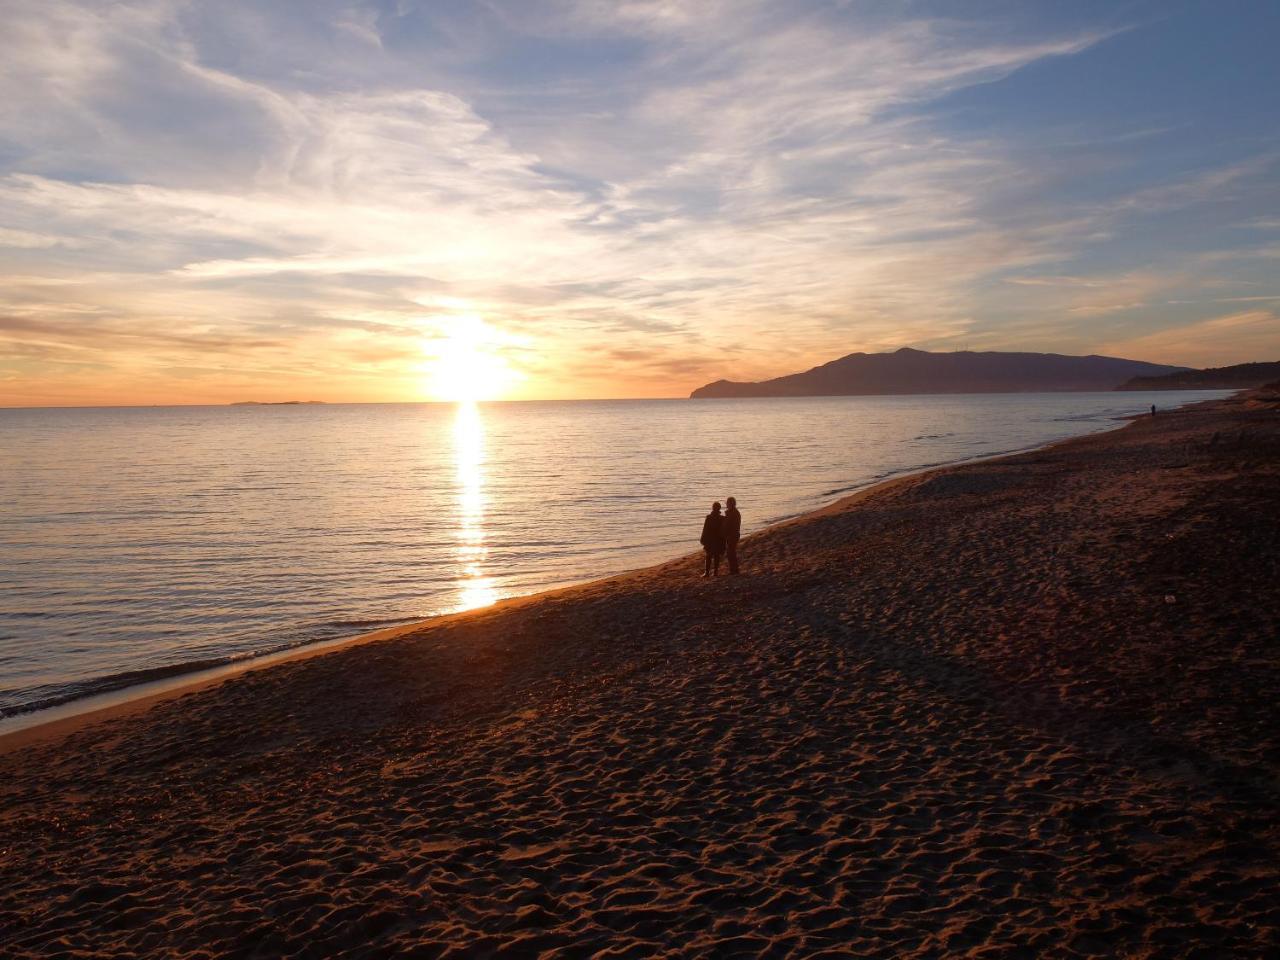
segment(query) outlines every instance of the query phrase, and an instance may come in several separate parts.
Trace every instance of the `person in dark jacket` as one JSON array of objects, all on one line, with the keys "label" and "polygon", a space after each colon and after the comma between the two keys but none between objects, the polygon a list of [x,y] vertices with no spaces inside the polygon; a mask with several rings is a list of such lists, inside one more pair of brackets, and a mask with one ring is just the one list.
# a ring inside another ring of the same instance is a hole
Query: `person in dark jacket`
[{"label": "person in dark jacket", "polygon": [[711,511],[704,519],[700,541],[704,549],[705,555],[704,577],[718,575],[718,568],[725,549],[724,528],[724,518],[721,513],[721,505],[718,501],[713,503]]},{"label": "person in dark jacket", "polygon": [[739,574],[739,567],[737,551],[741,528],[741,515],[736,506],[736,499],[731,496],[727,498],[724,519],[724,537],[729,570],[729,574],[734,575]]}]

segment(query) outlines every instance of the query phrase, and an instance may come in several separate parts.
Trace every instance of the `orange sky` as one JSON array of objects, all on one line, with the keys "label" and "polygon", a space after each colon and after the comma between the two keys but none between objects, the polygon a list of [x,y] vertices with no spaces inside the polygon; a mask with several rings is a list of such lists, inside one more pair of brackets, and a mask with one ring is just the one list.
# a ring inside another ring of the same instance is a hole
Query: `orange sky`
[{"label": "orange sky", "polygon": [[[0,406],[154,404],[315,399],[329,402],[682,396],[713,379],[753,380],[792,373],[855,351],[991,349],[1110,355],[1200,367],[1280,358],[1280,156],[1275,147],[1280,69],[1268,48],[1266,5],[1222,18],[1195,6],[1127,5],[1125,16],[1088,4],[996,2],[969,13],[929,0],[885,16],[863,6],[808,0],[794,4],[534,3],[305,5],[56,0],[15,5],[0,33]],[[1202,45],[1239,57],[1187,56]]]}]

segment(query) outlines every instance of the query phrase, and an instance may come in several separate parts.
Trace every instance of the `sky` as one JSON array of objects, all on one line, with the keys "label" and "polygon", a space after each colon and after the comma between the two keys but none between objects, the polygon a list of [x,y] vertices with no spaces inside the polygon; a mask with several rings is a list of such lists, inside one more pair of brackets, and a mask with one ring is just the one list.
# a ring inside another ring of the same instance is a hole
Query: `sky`
[{"label": "sky", "polygon": [[1280,4],[1274,0],[754,2],[619,0],[85,2],[0,0],[0,406],[202,403],[260,400],[390,401],[680,396],[713,379],[753,380],[795,372],[855,351],[971,349],[1095,353],[1198,367],[1280,358]]}]

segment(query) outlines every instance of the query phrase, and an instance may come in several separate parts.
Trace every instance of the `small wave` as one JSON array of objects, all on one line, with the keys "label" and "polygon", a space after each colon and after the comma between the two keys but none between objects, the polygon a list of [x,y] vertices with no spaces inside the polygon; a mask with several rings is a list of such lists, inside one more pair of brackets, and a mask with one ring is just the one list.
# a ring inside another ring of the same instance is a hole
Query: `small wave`
[{"label": "small wave", "polygon": [[225,665],[246,659],[245,654],[235,654],[119,673],[61,686],[56,693],[36,698],[24,703],[0,706],[0,720],[61,705],[76,700],[189,673]]},{"label": "small wave", "polygon": [[826,498],[838,495],[855,490],[867,485],[875,480],[866,482],[835,488],[822,492],[819,496],[822,498]]},{"label": "small wave", "polygon": [[371,631],[404,623],[405,619],[367,619],[363,620],[333,620],[315,624],[313,628],[317,630],[346,630],[350,629]]},{"label": "small wave", "polygon": [[346,637],[412,622],[400,619],[333,620],[312,624],[294,634],[294,639],[262,649],[246,650],[113,674],[49,688],[50,692],[43,696],[37,695],[23,703],[0,704],[0,720],[47,709],[90,697],[110,693],[131,687],[244,662]]},{"label": "small wave", "polygon": [[1049,418],[1049,422],[1075,423],[1080,422],[1096,422],[1108,417],[1116,411],[1098,411],[1087,414],[1073,415]]}]

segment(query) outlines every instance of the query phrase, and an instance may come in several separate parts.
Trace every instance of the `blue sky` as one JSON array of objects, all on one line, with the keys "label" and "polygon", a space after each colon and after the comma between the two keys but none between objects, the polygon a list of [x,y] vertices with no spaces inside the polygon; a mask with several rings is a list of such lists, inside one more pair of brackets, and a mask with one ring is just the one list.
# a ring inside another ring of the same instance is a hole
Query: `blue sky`
[{"label": "blue sky", "polygon": [[190,402],[242,399],[416,400],[438,395],[439,367],[458,361],[458,343],[484,355],[485,396],[678,396],[713,378],[752,379],[792,372],[859,349],[1022,349],[1115,355],[1200,366],[1280,357],[1280,4],[1267,0],[1207,2],[510,2],[0,2],[7,28],[0,38],[0,404]]}]

